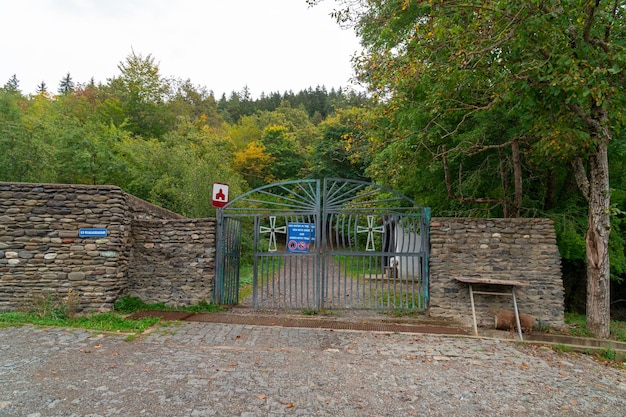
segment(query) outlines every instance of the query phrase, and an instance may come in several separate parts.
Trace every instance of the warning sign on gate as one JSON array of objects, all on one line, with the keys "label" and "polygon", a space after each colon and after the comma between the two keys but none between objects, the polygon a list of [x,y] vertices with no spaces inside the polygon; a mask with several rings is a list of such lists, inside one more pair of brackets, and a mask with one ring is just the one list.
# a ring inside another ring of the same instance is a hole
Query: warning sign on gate
[{"label": "warning sign on gate", "polygon": [[311,242],[315,240],[315,224],[311,223],[288,223],[287,247],[289,252],[308,252]]}]

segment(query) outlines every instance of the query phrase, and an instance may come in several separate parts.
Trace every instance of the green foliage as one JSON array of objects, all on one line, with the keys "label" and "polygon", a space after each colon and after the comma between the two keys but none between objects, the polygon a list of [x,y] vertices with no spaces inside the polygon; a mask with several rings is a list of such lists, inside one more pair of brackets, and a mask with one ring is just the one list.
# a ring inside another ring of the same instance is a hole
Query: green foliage
[{"label": "green foliage", "polygon": [[29,309],[29,313],[42,320],[63,321],[73,318],[79,305],[78,293],[70,289],[65,297],[59,298],[59,296],[49,291],[45,291],[39,294],[33,296]]},{"label": "green foliage", "polygon": [[102,313],[82,316],[75,318],[62,317],[52,314],[45,316],[24,312],[6,312],[0,314],[0,328],[18,326],[26,324],[31,324],[41,326],[51,326],[81,328],[103,331],[116,331],[142,333],[151,326],[159,322],[160,318],[153,318],[149,317],[138,320],[127,319],[114,313]]},{"label": "green foliage", "polygon": [[94,330],[132,332],[141,333],[161,320],[158,318],[148,317],[137,320],[128,319],[112,312],[107,313],[102,313],[89,316],[78,317],[69,323],[70,327],[80,327]]},{"label": "green foliage", "polygon": [[569,346],[561,344],[554,344],[556,345],[552,345],[552,349],[557,353],[568,353],[572,351],[572,348]]},{"label": "green foliage", "polygon": [[247,88],[217,103],[212,92],[191,82],[163,78],[155,57],[132,52],[118,66],[120,73],[97,86],[93,83],[75,83],[69,73],[61,80],[58,97],[46,92],[25,98],[20,92],[17,77],[12,77],[0,91],[0,181],[51,182],[117,185],[134,195],[189,217],[215,216],[215,209],[210,205],[212,182],[229,182],[232,199],[248,189],[284,179],[295,179],[308,175],[311,149],[321,135],[313,121],[317,124],[336,109],[367,101],[363,95],[333,89],[329,92],[323,87],[282,94],[274,93],[253,100]]},{"label": "green foliage", "polygon": [[223,308],[215,304],[205,301],[201,301],[196,305],[181,307],[174,307],[168,306],[164,303],[146,303],[138,297],[123,296],[114,303],[114,308],[116,312],[124,314],[132,314],[141,311],[183,311],[197,313],[211,313],[225,310]]},{"label": "green foliage", "polygon": [[614,361],[616,358],[616,352],[614,349],[608,348],[607,349],[603,349],[598,352],[599,357],[607,361]]},{"label": "green foliage", "polygon": [[268,166],[269,177],[274,182],[296,179],[300,178],[306,166],[306,159],[303,151],[296,141],[294,136],[287,127],[280,125],[269,125],[264,130],[261,142],[272,159],[272,164]]},{"label": "green foliage", "polygon": [[[594,334],[586,328],[586,317],[584,314],[572,313],[566,313],[565,318],[565,322],[568,327],[569,334],[573,336],[588,337],[594,337]],[[610,325],[611,333],[611,339],[626,342],[626,322],[614,320],[612,320]]]},{"label": "green foliage", "polygon": [[147,306],[141,299],[137,297],[124,296],[115,301],[114,306],[115,311],[125,314],[130,314],[134,313],[138,311],[145,310]]},{"label": "green foliage", "polygon": [[[612,164],[610,173],[602,170],[606,163],[605,145],[615,160],[624,142],[626,91],[623,87],[626,64],[626,9],[615,3],[493,1],[486,4],[469,1],[395,1],[339,0],[340,7],[334,15],[341,24],[353,24],[364,46],[364,53],[355,59],[357,76],[380,101],[382,128],[368,131],[380,145],[366,171],[378,183],[393,186],[443,216],[539,216],[555,218],[561,252],[572,261],[586,260],[584,240],[585,230],[607,230],[609,213],[606,193],[588,193],[583,178],[595,185],[594,191],[608,186],[608,178],[612,178],[613,196],[621,199],[615,207],[623,211],[621,179],[625,169]],[[613,278],[624,273],[623,234],[620,217],[614,215],[609,247]],[[590,319],[605,334],[606,315],[602,313],[602,327],[598,316]],[[587,213],[603,213],[592,217],[593,224],[586,224]],[[590,299],[593,304],[609,293]],[[601,282],[608,281],[608,274],[602,272]],[[519,154],[514,153],[513,144],[519,144]]]}]

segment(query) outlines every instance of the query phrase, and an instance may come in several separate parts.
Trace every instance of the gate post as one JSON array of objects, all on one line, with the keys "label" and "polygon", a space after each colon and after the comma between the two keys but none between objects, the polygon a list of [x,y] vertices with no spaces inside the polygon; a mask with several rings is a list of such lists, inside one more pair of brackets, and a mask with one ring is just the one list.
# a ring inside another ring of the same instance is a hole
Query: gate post
[{"label": "gate post", "polygon": [[224,276],[224,264],[223,266],[224,258],[224,250],[223,227],[223,209],[218,207],[217,212],[216,233],[215,246],[216,244],[215,265],[215,272],[213,286],[213,296],[215,304],[222,304],[223,300],[222,292]]}]

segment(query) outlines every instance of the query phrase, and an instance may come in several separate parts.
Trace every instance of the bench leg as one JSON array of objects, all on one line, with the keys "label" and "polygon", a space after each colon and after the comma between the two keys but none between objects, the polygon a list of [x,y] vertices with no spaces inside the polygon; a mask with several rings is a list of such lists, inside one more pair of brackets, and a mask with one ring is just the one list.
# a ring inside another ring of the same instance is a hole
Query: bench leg
[{"label": "bench leg", "polygon": [[518,332],[518,333],[520,340],[523,340],[521,327],[519,315],[516,298],[515,287],[512,287],[511,291],[512,293],[513,300],[514,310],[516,321]]},{"label": "bench leg", "polygon": [[477,324],[475,308],[472,284],[468,284],[469,289],[470,299],[472,311],[473,322],[474,332],[475,336],[478,336]]}]

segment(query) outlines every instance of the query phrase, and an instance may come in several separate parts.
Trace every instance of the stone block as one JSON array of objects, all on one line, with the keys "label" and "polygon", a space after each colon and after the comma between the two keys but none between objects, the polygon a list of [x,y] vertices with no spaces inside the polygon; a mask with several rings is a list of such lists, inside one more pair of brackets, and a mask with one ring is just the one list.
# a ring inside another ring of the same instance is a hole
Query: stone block
[{"label": "stone block", "polygon": [[84,280],[86,276],[84,272],[70,272],[67,276],[70,281],[82,281]]}]

